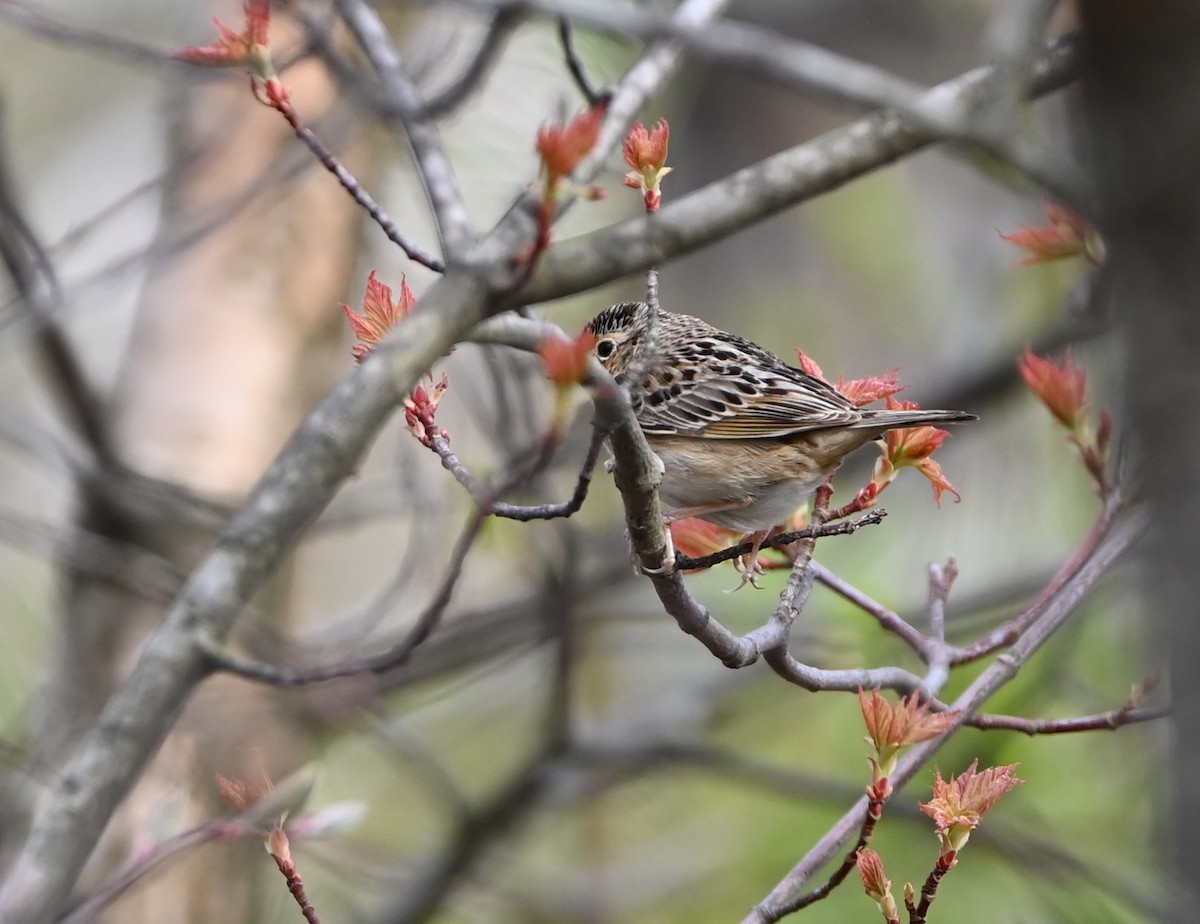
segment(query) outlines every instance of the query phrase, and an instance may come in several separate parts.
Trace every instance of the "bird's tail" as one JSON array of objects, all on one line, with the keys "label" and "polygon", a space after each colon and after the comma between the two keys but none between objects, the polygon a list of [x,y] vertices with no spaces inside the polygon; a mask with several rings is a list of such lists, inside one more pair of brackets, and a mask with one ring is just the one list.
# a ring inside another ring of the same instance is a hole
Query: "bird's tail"
[{"label": "bird's tail", "polygon": [[855,428],[863,428],[882,433],[886,430],[921,426],[934,426],[958,423],[976,420],[977,416],[963,411],[923,409],[902,410],[876,409],[865,410],[863,418],[851,426]]}]

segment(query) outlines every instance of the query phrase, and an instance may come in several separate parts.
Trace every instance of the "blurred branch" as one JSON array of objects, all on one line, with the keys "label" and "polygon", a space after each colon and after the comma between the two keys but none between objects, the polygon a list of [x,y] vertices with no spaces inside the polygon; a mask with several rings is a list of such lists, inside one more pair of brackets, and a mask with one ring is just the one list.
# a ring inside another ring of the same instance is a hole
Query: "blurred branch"
[{"label": "blurred branch", "polygon": [[38,11],[31,5],[14,0],[0,0],[0,20],[31,34],[52,42],[81,48],[91,53],[98,53],[114,57],[123,62],[157,66],[171,65],[183,67],[169,59],[170,50],[149,45],[118,35],[113,35],[84,27],[73,26],[59,21]]},{"label": "blurred branch", "polygon": [[368,728],[373,738],[384,744],[395,757],[409,766],[424,785],[424,792],[445,808],[458,823],[470,814],[470,806],[466,796],[448,768],[431,747],[414,735],[407,732],[402,723],[405,717],[398,716],[374,717],[369,721]]},{"label": "blurred branch", "polygon": [[449,567],[433,598],[426,606],[402,640],[378,654],[311,669],[288,669],[235,656],[221,645],[202,637],[198,642],[217,669],[255,681],[283,687],[299,687],[362,674],[382,674],[394,670],[407,662],[414,652],[432,633],[442,619],[456,587],[462,576],[467,557],[492,509],[496,497],[501,496],[529,480],[545,465],[551,454],[553,444],[544,444],[530,469],[512,474],[505,482],[481,495],[477,500],[477,505],[449,555]]},{"label": "blurred branch", "polygon": [[604,94],[592,87],[582,63],[575,48],[571,21],[567,17],[563,16],[558,18],[558,33],[567,67],[576,85],[585,99],[588,109],[593,108],[604,100]]},{"label": "blurred branch", "polygon": [[436,94],[427,98],[425,105],[425,114],[428,118],[436,119],[455,111],[482,81],[499,57],[521,17],[521,13],[516,10],[500,10],[494,14],[477,49],[470,57],[466,66],[458,76]]},{"label": "blurred branch", "polygon": [[59,924],[91,924],[106,909],[137,882],[163,864],[190,849],[213,841],[244,837],[255,832],[254,828],[235,819],[218,819],[205,823],[162,841],[143,851],[133,860],[77,903],[59,920]]},{"label": "blurred branch", "polygon": [[[377,678],[376,682],[379,692],[388,692],[409,687],[427,680],[474,668],[492,659],[503,658],[543,645],[556,637],[555,621],[561,616],[562,582],[552,573],[534,590],[510,600],[464,611],[442,626],[439,632],[424,645],[422,657],[399,669]],[[580,580],[579,595],[600,593],[619,584],[629,572],[623,563]]]},{"label": "blurred branch", "polygon": [[990,137],[1000,137],[1019,133],[1018,114],[1020,105],[1029,94],[1036,59],[1049,21],[1060,4],[1058,0],[1011,0],[996,9],[989,23],[985,37],[985,48],[989,62],[993,65],[994,73],[988,92],[975,101],[973,118],[980,134]]},{"label": "blurred branch", "polygon": [[548,18],[645,40],[671,40],[680,43],[695,57],[747,70],[773,81],[808,92],[824,100],[859,110],[910,105],[924,88],[883,70],[765,28],[724,18],[698,25],[677,20],[647,7],[625,4],[618,5],[598,0],[452,0],[459,5],[488,10],[521,10]]},{"label": "blurred branch", "polygon": [[702,743],[681,743],[659,740],[648,740],[639,743],[593,744],[583,742],[573,745],[568,758],[569,763],[604,772],[612,777],[608,784],[622,781],[632,776],[659,769],[665,765],[704,771],[754,786],[767,792],[795,797],[817,796],[827,800],[840,802],[857,795],[862,790],[855,785],[787,767],[779,767],[751,759],[736,750],[729,750]]},{"label": "blurred branch", "polygon": [[0,893],[0,918],[10,922],[50,922],[109,817],[173,722],[183,701],[210,669],[200,640],[221,640],[230,632],[242,607],[320,511],[341,481],[352,471],[376,431],[423,372],[484,309],[484,287],[463,272],[445,277],[427,292],[419,308],[314,410],[219,539],[216,547],[193,572],[158,630],[147,642],[127,681],[114,693],[64,769],[63,782],[40,814]]},{"label": "blurred branch", "polygon": [[149,600],[170,601],[182,585],[183,577],[169,561],[141,547],[77,526],[73,527],[69,537],[55,526],[11,510],[0,510],[0,540],[25,553],[54,559],[76,576],[90,576],[115,583]]},{"label": "blurred branch", "polygon": [[544,796],[556,750],[551,748],[533,755],[517,773],[493,796],[467,816],[451,835],[450,842],[414,882],[405,883],[401,891],[403,896],[375,917],[382,924],[419,924],[430,919],[438,909],[453,886],[474,861],[497,840],[525,820]]},{"label": "blurred branch", "polygon": [[567,579],[558,596],[552,631],[556,641],[556,662],[553,680],[545,694],[545,722],[542,739],[536,751],[501,789],[481,807],[467,812],[460,820],[448,846],[415,883],[408,883],[402,890],[402,896],[377,919],[388,924],[416,924],[432,918],[453,886],[479,857],[496,841],[518,825],[528,820],[561,771],[561,763],[570,755],[574,695],[573,680],[577,650],[572,600],[574,593],[573,582]]},{"label": "blurred branch", "polygon": [[18,205],[12,176],[4,121],[0,117],[0,254],[34,328],[37,347],[50,388],[68,421],[79,434],[90,451],[97,469],[112,468],[115,457],[100,400],[87,380],[74,348],[58,320],[64,313],[62,291],[50,259]]},{"label": "blurred branch", "polygon": [[[291,12],[304,27],[310,51],[321,59],[336,77],[342,89],[359,104],[386,119],[394,119],[406,115],[396,94],[369,77],[336,48],[331,36],[332,18],[328,9],[311,10],[303,7],[294,7]],[[477,47],[459,73],[424,101],[420,116],[434,121],[453,113],[479,86],[498,60],[522,16],[519,10],[499,10],[493,14]],[[410,79],[418,80],[421,75],[411,74]]]}]

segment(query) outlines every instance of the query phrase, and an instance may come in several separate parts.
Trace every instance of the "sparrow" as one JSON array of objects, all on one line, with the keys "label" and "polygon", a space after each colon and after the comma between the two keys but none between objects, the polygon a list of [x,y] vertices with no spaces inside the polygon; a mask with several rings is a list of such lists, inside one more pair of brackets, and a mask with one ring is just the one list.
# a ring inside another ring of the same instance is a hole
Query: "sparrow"
[{"label": "sparrow", "polygon": [[717,328],[696,317],[659,310],[653,338],[649,338],[651,315],[647,303],[623,301],[600,312],[584,328],[595,337],[593,352],[605,369],[628,391],[635,416],[664,469],[659,490],[670,522],[692,516],[741,533],[756,543],[753,552],[740,563],[749,571],[762,541],[794,513],[835,472],[849,453],[893,429],[957,423],[977,419],[971,413],[949,410],[900,410],[860,408],[826,381],[789,364],[752,341]]}]

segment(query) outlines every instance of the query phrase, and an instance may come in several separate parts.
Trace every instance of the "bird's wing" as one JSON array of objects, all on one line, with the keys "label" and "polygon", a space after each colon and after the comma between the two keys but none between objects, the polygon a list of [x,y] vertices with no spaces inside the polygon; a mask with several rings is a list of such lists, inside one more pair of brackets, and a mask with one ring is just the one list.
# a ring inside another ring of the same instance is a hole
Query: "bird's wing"
[{"label": "bird's wing", "polygon": [[751,342],[730,336],[720,338],[700,337],[672,349],[642,380],[641,399],[636,409],[640,423],[647,434],[680,435],[722,439],[770,438],[854,422],[862,418],[862,412],[828,383],[791,366]]}]

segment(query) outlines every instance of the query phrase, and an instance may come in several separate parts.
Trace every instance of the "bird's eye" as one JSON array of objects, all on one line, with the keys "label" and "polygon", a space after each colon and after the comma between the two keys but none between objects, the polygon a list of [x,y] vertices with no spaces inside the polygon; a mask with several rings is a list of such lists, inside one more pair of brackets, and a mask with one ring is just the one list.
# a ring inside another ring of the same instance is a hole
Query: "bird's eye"
[{"label": "bird's eye", "polygon": [[608,339],[603,339],[598,342],[595,348],[598,359],[604,360],[610,357],[613,353],[616,347],[615,341]]}]

